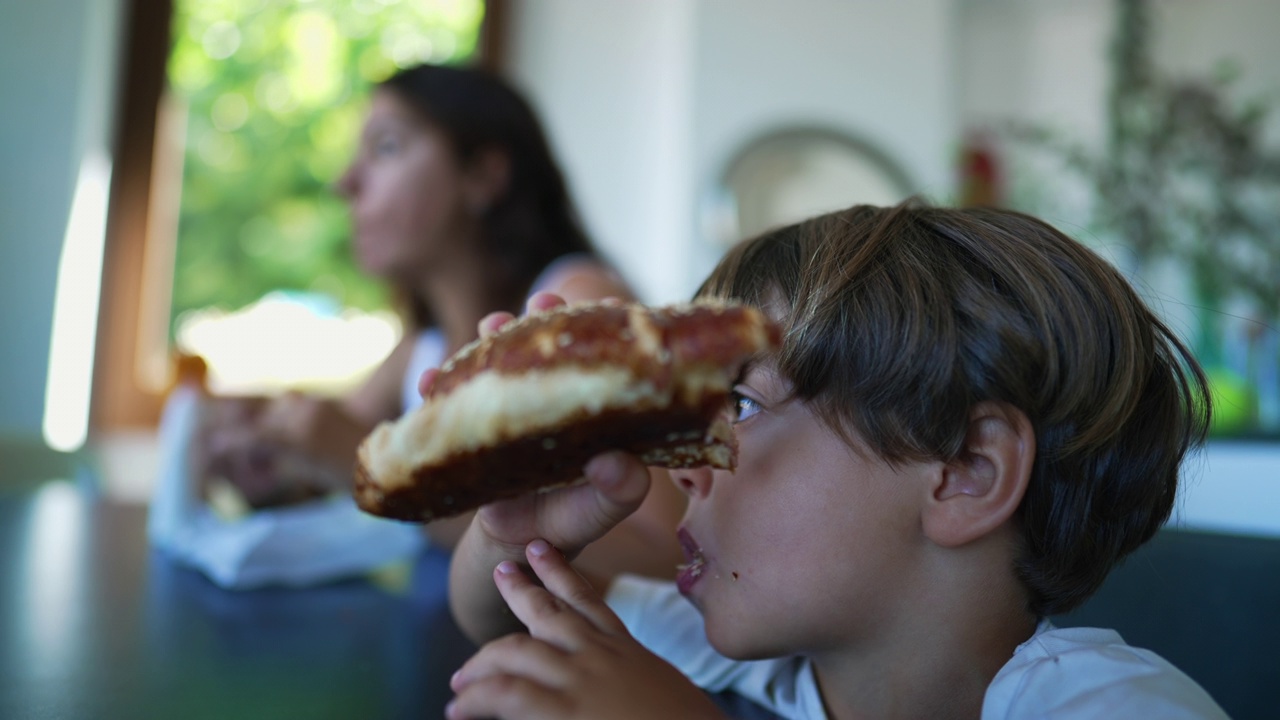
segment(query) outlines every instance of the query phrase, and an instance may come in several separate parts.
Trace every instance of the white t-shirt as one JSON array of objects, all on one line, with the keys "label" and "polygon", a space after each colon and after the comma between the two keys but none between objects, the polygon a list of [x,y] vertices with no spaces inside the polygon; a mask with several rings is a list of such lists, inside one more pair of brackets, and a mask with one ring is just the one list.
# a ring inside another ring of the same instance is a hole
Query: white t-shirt
[{"label": "white t-shirt", "polygon": [[[999,671],[984,695],[982,720],[1022,718],[1088,719],[1149,717],[1174,720],[1227,719],[1227,715],[1196,682],[1151,651],[1128,646],[1115,631],[1092,628],[1055,628],[1046,619]],[[750,700],[785,718],[822,720],[826,718],[811,662],[801,657],[754,661],[734,661],[717,654],[706,639],[700,613],[680,595],[673,584],[632,576],[617,577],[609,591],[607,601],[638,641],[682,671],[696,684],[712,692],[729,691]]]}]

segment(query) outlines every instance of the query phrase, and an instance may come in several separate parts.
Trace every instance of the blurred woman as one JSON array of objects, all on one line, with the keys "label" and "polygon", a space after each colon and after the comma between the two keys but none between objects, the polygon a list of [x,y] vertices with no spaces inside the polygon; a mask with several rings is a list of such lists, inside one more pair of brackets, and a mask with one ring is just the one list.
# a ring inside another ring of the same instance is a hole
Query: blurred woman
[{"label": "blurred woman", "polygon": [[[500,77],[475,69],[424,65],[402,71],[375,88],[356,156],[336,187],[351,207],[355,256],[364,270],[389,282],[404,299],[408,323],[403,339],[360,389],[338,401],[293,393],[258,405],[223,406],[207,438],[212,470],[236,484],[252,505],[297,495],[307,485],[326,491],[348,488],[358,442],[379,422],[396,417],[419,404],[418,377],[477,336],[478,321],[495,310],[519,314],[527,298],[537,291],[552,291],[572,302],[609,297],[632,298],[625,281],[596,254],[577,217],[564,179],[541,126],[529,104]],[[618,556],[607,559],[648,574],[671,575],[681,555],[671,538],[684,503],[670,483],[656,483],[644,510],[637,515]],[[451,545],[469,517],[429,524],[428,530],[436,542]]]}]

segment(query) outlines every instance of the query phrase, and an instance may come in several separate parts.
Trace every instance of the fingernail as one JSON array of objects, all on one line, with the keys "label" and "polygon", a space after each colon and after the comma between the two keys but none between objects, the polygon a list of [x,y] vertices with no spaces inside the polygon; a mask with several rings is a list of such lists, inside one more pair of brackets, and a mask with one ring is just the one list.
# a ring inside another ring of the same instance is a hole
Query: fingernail
[{"label": "fingernail", "polygon": [[455,716],[456,700],[450,700],[446,705],[444,709],[444,713],[446,718],[454,718]]},{"label": "fingernail", "polygon": [[500,574],[507,575],[515,573],[518,569],[516,563],[509,561],[501,561],[496,568]]},{"label": "fingernail", "polygon": [[452,688],[456,690],[460,685],[461,671],[459,670],[452,674],[449,685]]},{"label": "fingernail", "polygon": [[592,459],[584,468],[584,475],[594,480],[598,485],[612,485],[618,481],[620,474],[617,470],[615,459],[610,455],[601,455]]},{"label": "fingernail", "polygon": [[536,539],[530,543],[528,547],[530,553],[535,556],[540,557],[544,556],[549,551],[551,547],[544,539]]}]

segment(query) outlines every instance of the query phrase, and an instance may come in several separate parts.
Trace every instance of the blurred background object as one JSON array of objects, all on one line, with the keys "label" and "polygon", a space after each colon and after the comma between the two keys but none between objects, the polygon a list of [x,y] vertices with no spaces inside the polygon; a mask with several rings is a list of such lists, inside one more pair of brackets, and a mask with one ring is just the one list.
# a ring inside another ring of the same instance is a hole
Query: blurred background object
[{"label": "blurred background object", "polygon": [[[1278,99],[1273,94],[1241,98],[1232,95],[1243,72],[1237,60],[1220,58],[1209,75],[1175,74],[1156,65],[1153,47],[1156,42],[1155,6],[1148,0],[1118,0],[1111,43],[1104,145],[1095,149],[1076,139],[1071,129],[1050,124],[1014,122],[1007,130],[1008,138],[1058,163],[1088,190],[1087,229],[1101,240],[1123,244],[1128,253],[1123,268],[1140,283],[1149,284],[1157,301],[1167,298],[1183,301],[1191,312],[1177,314],[1188,326],[1184,334],[1209,374],[1216,406],[1212,434],[1219,437],[1280,436],[1280,222],[1280,149],[1266,138],[1268,120]],[[1059,210],[1043,199],[1026,203],[1037,215]]]}]

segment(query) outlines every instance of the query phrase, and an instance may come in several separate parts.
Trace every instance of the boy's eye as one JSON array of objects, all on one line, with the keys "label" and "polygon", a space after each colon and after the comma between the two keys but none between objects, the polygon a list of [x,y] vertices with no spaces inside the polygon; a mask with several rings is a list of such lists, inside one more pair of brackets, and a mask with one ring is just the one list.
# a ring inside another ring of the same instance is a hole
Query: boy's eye
[{"label": "boy's eye", "polygon": [[736,391],[732,391],[730,395],[730,409],[732,422],[737,423],[744,421],[757,413],[761,410],[761,406],[754,400]]}]

